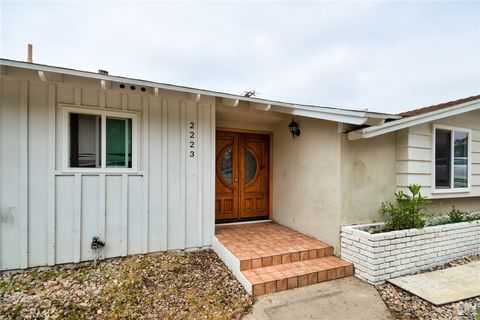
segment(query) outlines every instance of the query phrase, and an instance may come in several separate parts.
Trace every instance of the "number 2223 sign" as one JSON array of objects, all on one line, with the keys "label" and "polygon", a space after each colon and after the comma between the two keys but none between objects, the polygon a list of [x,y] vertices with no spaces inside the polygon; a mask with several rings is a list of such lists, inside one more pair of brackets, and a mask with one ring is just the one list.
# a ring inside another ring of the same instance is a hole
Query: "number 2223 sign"
[{"label": "number 2223 sign", "polygon": [[193,158],[194,156],[195,158],[195,122],[189,122],[189,157]]}]

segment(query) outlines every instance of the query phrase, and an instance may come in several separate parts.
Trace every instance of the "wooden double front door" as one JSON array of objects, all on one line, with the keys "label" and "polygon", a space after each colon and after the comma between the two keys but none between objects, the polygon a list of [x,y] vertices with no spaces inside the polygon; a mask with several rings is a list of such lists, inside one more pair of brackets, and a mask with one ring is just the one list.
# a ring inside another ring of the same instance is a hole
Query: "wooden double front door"
[{"label": "wooden double front door", "polygon": [[216,191],[215,208],[217,222],[226,221],[234,221],[243,219],[268,218],[269,214],[270,154],[270,135],[264,134],[229,132],[218,130],[216,134],[216,178],[215,187]]}]

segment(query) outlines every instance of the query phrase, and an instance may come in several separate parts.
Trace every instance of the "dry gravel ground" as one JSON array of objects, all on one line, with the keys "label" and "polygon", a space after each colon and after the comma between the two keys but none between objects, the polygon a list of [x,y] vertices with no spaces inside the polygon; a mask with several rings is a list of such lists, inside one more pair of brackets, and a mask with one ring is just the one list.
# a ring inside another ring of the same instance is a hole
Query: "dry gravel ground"
[{"label": "dry gravel ground", "polygon": [[[377,286],[377,288],[382,298],[396,319],[402,320],[423,319],[427,320],[434,319],[469,319],[480,320],[480,297],[470,299],[437,307],[412,294],[405,291],[389,283]],[[475,255],[455,260],[441,266],[434,267],[423,272],[438,270],[465,264],[471,262],[480,261],[480,255]]]},{"label": "dry gravel ground", "polygon": [[171,252],[154,255],[144,255],[104,260],[95,268],[90,264],[72,267],[58,266],[42,271],[35,269],[13,274],[0,275],[0,319],[138,319],[142,318],[167,319],[239,319],[250,310],[253,300],[212,250],[205,250],[186,253]]}]

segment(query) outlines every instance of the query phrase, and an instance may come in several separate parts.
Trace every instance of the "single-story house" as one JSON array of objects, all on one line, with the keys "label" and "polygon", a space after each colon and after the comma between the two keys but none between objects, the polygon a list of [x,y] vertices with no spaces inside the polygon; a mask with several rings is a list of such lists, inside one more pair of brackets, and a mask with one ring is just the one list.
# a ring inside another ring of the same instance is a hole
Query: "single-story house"
[{"label": "single-story house", "polygon": [[393,201],[396,190],[402,190],[412,183],[421,184],[423,194],[434,200],[431,205],[438,212],[448,211],[453,205],[464,210],[477,210],[480,206],[480,95],[407,112],[398,115],[282,102],[122,77],[5,59],[1,59],[0,146],[0,270],[5,270],[92,260],[92,236],[105,243],[99,255],[103,258],[178,249],[192,249],[212,246],[217,223],[268,219],[330,244],[339,255],[340,226],[381,220],[378,210],[382,201]]}]

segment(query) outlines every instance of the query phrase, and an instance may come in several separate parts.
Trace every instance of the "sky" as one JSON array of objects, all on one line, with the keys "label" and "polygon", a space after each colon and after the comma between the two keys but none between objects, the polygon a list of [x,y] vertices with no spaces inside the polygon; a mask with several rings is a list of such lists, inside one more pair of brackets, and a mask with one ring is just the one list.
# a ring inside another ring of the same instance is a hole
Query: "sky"
[{"label": "sky", "polygon": [[26,61],[27,43],[32,43],[34,62],[91,71],[108,70],[109,74],[238,94],[255,89],[258,97],[289,102],[394,113],[465,97],[480,94],[480,1],[428,2],[358,2],[150,2],[131,1],[35,2],[0,1],[0,57]]}]

